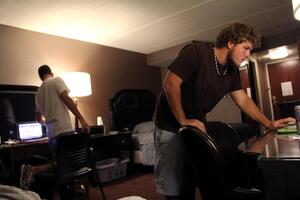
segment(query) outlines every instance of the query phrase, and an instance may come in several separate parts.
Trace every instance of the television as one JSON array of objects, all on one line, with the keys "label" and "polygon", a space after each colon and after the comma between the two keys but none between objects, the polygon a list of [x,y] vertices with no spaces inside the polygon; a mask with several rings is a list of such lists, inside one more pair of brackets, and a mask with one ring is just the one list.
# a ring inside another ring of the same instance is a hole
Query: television
[{"label": "television", "polygon": [[36,121],[35,114],[35,98],[36,92],[38,88],[37,86],[13,85],[0,85],[0,133],[2,141],[5,141],[9,139],[17,139],[17,133],[16,124],[18,123],[32,121]]}]

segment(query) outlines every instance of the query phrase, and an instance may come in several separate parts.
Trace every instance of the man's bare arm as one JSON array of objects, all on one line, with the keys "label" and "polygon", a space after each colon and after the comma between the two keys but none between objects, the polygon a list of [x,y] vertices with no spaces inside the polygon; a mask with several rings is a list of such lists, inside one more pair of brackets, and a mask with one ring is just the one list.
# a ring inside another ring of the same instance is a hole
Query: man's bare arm
[{"label": "man's bare arm", "polygon": [[248,116],[264,125],[265,127],[273,130],[275,129],[282,128],[287,123],[295,123],[295,119],[290,117],[273,121],[269,120],[259,109],[253,101],[253,100],[249,98],[243,89],[239,89],[241,90],[234,91],[229,94],[241,110],[247,114]]},{"label": "man's bare arm", "polygon": [[64,103],[68,108],[79,120],[83,129],[87,130],[87,132],[90,132],[90,129],[87,123],[77,108],[74,102],[69,96],[67,92],[68,91],[63,91],[60,95],[60,97]]},{"label": "man's bare arm", "polygon": [[37,110],[35,116],[36,114],[36,119],[39,123],[44,124],[45,123],[45,119],[43,115],[38,111]]},{"label": "man's bare arm", "polygon": [[181,94],[181,90],[180,85],[182,84],[183,80],[177,75],[173,72],[169,70],[167,74],[163,84],[163,88],[166,94],[168,103],[173,114],[178,122],[181,126],[187,126],[187,125],[196,127],[197,128],[204,132],[206,132],[206,130],[204,124],[200,121],[196,119],[187,119],[182,106]]}]

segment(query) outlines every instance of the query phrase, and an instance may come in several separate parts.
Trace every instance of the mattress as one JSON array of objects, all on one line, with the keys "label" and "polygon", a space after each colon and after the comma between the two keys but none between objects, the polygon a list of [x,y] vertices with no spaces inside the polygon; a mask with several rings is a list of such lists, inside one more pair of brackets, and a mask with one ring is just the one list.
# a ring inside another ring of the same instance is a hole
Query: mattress
[{"label": "mattress", "polygon": [[125,89],[117,92],[110,100],[110,124],[111,130],[116,131],[123,131],[121,130],[133,131],[132,138],[133,146],[134,150],[132,152],[132,162],[138,164],[154,166],[155,160],[154,140],[153,136],[154,130],[154,124],[152,120],[156,99],[152,92],[148,90]]},{"label": "mattress", "polygon": [[155,157],[154,136],[154,125],[153,121],[147,121],[149,122],[144,122],[137,124],[134,128],[132,136],[133,150],[133,163],[138,164],[140,164],[150,166],[154,166],[155,161]]}]

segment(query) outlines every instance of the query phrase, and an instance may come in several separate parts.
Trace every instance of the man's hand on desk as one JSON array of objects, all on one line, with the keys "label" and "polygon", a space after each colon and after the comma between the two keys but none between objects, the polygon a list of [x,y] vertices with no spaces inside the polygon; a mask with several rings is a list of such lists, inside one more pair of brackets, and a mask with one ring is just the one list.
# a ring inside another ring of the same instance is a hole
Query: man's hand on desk
[{"label": "man's hand on desk", "polygon": [[83,118],[79,118],[79,120],[81,124],[83,130],[89,134],[90,132],[90,128],[88,124]]},{"label": "man's hand on desk", "polygon": [[291,117],[287,117],[287,118],[280,119],[275,121],[270,121],[270,123],[268,127],[266,128],[268,128],[265,132],[265,133],[269,132],[273,130],[277,130],[277,129],[285,127],[286,124],[295,124],[296,122],[296,120],[295,119]]}]

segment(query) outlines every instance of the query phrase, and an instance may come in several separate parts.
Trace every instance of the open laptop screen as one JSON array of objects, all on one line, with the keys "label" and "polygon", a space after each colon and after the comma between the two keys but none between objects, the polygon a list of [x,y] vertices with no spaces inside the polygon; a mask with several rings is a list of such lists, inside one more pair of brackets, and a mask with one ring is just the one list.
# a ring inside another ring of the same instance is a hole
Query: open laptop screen
[{"label": "open laptop screen", "polygon": [[42,126],[40,123],[36,122],[23,122],[21,123],[17,123],[17,127],[18,139],[21,141],[35,139],[42,138],[43,136],[43,131]]}]

